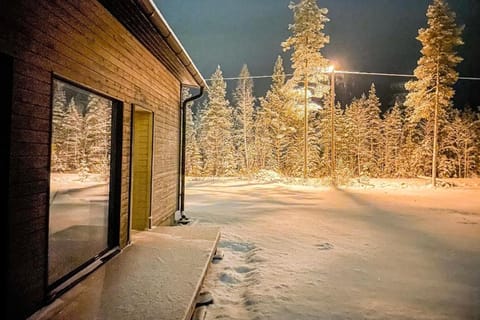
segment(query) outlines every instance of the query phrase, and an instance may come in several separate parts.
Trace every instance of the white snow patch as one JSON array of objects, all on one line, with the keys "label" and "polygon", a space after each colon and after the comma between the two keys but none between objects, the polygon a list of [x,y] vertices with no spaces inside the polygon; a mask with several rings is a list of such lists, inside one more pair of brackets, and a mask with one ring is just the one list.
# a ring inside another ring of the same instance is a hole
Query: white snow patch
[{"label": "white snow patch", "polygon": [[208,307],[207,319],[471,319],[479,316],[480,276],[477,271],[480,267],[480,180],[461,181],[453,181],[457,187],[432,189],[427,179],[370,179],[367,186],[364,180],[339,189],[330,188],[322,181],[310,180],[300,185],[293,185],[291,181],[261,182],[253,180],[228,178],[189,180],[187,187],[187,213],[201,224],[221,226],[222,237],[219,246],[224,253],[224,259],[213,263],[204,284],[205,289],[212,292],[216,303]]}]

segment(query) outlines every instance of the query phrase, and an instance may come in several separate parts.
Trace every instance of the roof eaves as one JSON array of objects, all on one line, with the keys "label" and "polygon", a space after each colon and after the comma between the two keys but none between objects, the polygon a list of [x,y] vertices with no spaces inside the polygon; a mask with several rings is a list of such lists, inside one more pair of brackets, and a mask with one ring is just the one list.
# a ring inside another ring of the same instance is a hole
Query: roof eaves
[{"label": "roof eaves", "polygon": [[160,34],[165,40],[177,57],[195,80],[199,86],[207,88],[208,86],[205,80],[195,65],[193,61],[184,48],[153,1],[154,0],[136,0],[146,15],[159,32]]}]

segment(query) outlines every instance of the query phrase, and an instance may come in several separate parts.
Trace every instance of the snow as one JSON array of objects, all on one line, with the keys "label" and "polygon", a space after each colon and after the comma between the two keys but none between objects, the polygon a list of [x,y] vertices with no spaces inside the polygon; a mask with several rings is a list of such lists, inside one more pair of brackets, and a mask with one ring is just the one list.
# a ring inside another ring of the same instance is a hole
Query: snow
[{"label": "snow", "polygon": [[212,265],[204,283],[205,289],[212,292],[216,303],[208,307],[207,319],[475,319],[480,317],[480,198],[480,179],[468,179],[449,181],[456,187],[432,189],[427,179],[398,180],[376,179],[356,181],[348,187],[333,190],[320,180],[298,185],[284,179],[276,182],[245,180],[230,178],[189,180],[187,187],[187,214],[199,224],[221,226],[222,237],[219,246],[224,251],[224,259]]},{"label": "snow", "polygon": [[166,319],[177,320],[188,319],[195,296],[201,284],[202,278],[214,252],[219,235],[217,228],[208,228],[196,226],[182,226],[180,227],[158,227],[150,231],[138,232],[132,232],[132,244],[123,250],[70,290],[56,300],[57,304],[40,311],[39,316],[32,319],[124,319],[128,320],[139,319]]}]

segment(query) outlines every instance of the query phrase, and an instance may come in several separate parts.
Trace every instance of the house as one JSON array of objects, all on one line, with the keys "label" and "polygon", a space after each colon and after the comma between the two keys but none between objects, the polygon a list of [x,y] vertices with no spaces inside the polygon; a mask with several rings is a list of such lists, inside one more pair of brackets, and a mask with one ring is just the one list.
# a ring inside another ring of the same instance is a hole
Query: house
[{"label": "house", "polygon": [[2,291],[6,293],[4,318],[24,319],[79,281],[92,266],[101,263],[129,244],[132,229],[144,230],[157,225],[172,225],[175,212],[182,206],[182,117],[181,86],[197,87],[202,91],[207,84],[151,0],[17,0],[0,3],[0,76],[3,95],[1,163],[3,191],[2,202]]}]

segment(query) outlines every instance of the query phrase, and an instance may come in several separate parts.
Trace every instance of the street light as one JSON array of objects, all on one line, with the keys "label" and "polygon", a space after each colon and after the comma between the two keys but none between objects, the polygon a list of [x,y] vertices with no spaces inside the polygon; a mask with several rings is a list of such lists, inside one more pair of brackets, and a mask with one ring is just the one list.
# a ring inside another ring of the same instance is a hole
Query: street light
[{"label": "street light", "polygon": [[332,63],[327,69],[330,74],[330,100],[331,122],[331,175],[332,183],[335,187],[336,183],[336,163],[335,128],[335,67]]}]

